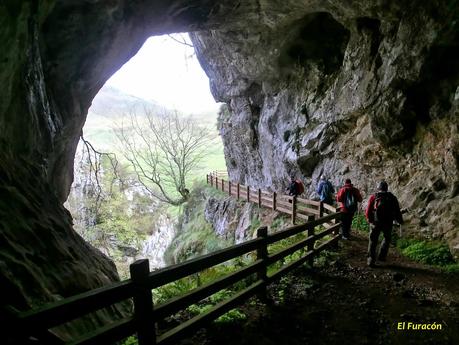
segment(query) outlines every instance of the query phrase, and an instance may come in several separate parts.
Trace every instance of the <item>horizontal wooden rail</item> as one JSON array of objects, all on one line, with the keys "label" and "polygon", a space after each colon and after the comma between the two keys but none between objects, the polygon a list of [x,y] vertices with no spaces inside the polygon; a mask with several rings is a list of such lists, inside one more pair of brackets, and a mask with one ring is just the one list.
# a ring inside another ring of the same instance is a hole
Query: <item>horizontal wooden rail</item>
[{"label": "horizontal wooden rail", "polygon": [[262,281],[258,281],[245,289],[239,292],[234,296],[228,300],[221,302],[208,311],[191,319],[162,335],[158,339],[157,344],[174,344],[185,335],[191,334],[196,330],[200,328],[210,321],[211,321],[222,315],[235,307],[248,298],[252,296],[260,289],[266,286],[266,283]]},{"label": "horizontal wooden rail", "polygon": [[67,344],[74,345],[89,345],[110,344],[122,339],[126,338],[132,335],[136,332],[136,329],[133,317],[128,317],[100,328],[93,332],[86,334],[80,338]]},{"label": "horizontal wooden rail", "polygon": [[240,269],[230,274],[215,281],[193,290],[184,295],[173,298],[155,308],[155,314],[160,319],[173,314],[187,307],[192,304],[197,302],[237,282],[238,282],[252,274],[256,273],[263,265],[263,263],[260,259],[248,266]]},{"label": "horizontal wooden rail", "polygon": [[337,212],[337,208],[331,205],[325,204],[324,202],[323,206],[325,209],[331,212],[335,213]]},{"label": "horizontal wooden rail", "polygon": [[315,241],[315,240],[314,236],[311,236],[304,239],[274,254],[268,256],[268,264],[272,264],[286,257],[287,256],[292,254],[298,250],[302,249],[303,248],[308,244]]},{"label": "horizontal wooden rail", "polygon": [[214,266],[252,251],[256,250],[259,244],[262,240],[258,238],[214,252],[171,266],[149,273],[149,287],[152,289],[172,282]]},{"label": "horizontal wooden rail", "polygon": [[300,233],[306,230],[308,225],[314,227],[322,224],[328,221],[335,219],[339,219],[342,215],[339,213],[335,214],[329,215],[317,220],[312,221],[308,223],[290,227],[275,233],[268,236],[268,244],[271,244]]},{"label": "horizontal wooden rail", "polygon": [[72,320],[81,316],[127,299],[132,296],[132,285],[130,279],[122,282],[114,284],[113,285],[92,290],[55,302],[46,305],[40,308],[25,312],[20,313],[19,317],[23,326],[29,329],[48,329]]},{"label": "horizontal wooden rail", "polygon": [[235,182],[226,181],[213,172],[206,176],[207,182],[216,188],[228,193],[228,195],[236,197],[256,204],[260,207],[264,207],[272,209],[290,216],[293,224],[296,220],[309,221],[311,215],[319,218],[326,214],[334,213],[336,210],[333,206],[324,204],[319,201],[311,200],[299,197],[295,197],[288,195],[284,195],[253,188],[245,186]]},{"label": "horizontal wooden rail", "polygon": [[335,243],[339,241],[339,235],[336,235],[331,239],[313,250],[307,252],[304,256],[297,260],[290,263],[268,277],[268,283],[272,283],[281,277],[285,275],[294,269],[300,266],[304,263],[309,260],[313,257],[316,256],[322,251],[327,248],[332,247]]},{"label": "horizontal wooden rail", "polygon": [[320,202],[318,201],[312,200],[301,198],[298,197],[297,200],[298,202],[303,203],[309,205],[316,206],[320,206]]}]

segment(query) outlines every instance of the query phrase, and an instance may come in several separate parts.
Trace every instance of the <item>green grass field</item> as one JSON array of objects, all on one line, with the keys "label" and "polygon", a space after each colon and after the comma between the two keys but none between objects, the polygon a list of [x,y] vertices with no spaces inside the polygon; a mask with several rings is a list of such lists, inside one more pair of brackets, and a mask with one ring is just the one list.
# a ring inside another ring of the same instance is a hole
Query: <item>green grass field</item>
[{"label": "green grass field", "polygon": [[[114,131],[122,122],[122,116],[116,116],[111,118],[89,113],[83,130],[85,139],[91,142],[97,150],[105,152],[111,152],[115,153],[121,162],[126,162],[122,155],[119,142]],[[200,116],[194,116],[198,121],[204,125],[215,138],[208,147],[205,158],[201,162],[199,170],[191,176],[192,180],[197,178],[204,179],[207,172],[215,170],[226,170],[226,165],[223,152],[223,144],[216,128],[216,114],[205,114]]]}]

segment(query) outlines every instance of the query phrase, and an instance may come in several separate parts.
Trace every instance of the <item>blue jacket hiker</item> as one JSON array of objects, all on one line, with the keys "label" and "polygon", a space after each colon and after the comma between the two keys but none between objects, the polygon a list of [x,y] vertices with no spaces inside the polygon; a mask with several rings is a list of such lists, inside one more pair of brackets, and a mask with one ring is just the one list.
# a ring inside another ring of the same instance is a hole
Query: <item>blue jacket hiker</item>
[{"label": "blue jacket hiker", "polygon": [[335,191],[333,186],[329,180],[323,175],[322,175],[318,186],[317,188],[317,192],[320,198],[320,201],[328,204],[332,205],[334,200],[334,193]]}]

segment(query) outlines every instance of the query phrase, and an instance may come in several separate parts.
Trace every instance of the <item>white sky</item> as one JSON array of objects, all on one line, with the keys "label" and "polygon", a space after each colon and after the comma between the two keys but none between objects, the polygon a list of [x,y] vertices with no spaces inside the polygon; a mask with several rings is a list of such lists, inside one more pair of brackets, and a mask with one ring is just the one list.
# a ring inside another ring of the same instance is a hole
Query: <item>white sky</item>
[{"label": "white sky", "polygon": [[[176,109],[185,113],[197,113],[218,110],[218,105],[210,94],[209,81],[193,52],[193,49],[177,42],[166,35],[162,36],[150,37],[136,55],[130,60],[105,83],[126,93],[137,97],[155,101],[162,105],[172,109]],[[178,39],[185,38],[190,43],[189,38],[187,34],[172,35]]]}]

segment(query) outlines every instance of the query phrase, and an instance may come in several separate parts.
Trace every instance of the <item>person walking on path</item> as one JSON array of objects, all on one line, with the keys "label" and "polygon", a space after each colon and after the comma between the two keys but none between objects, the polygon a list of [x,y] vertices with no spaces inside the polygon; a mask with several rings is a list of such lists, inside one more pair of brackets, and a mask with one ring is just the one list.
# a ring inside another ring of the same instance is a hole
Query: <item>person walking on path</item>
[{"label": "person walking on path", "polygon": [[377,187],[377,192],[370,197],[365,214],[371,228],[369,236],[369,241],[367,259],[367,265],[374,268],[376,261],[376,249],[380,233],[383,233],[384,238],[381,244],[378,259],[380,261],[386,261],[387,256],[391,239],[393,222],[394,220],[400,224],[403,224],[403,219],[398,200],[392,193],[388,192],[388,185],[386,181],[380,181]]},{"label": "person walking on path", "polygon": [[362,198],[361,194],[359,190],[353,186],[350,179],[346,179],[345,184],[338,192],[336,200],[341,203],[341,207],[340,211],[343,212],[341,222],[341,234],[343,240],[349,240],[351,227],[353,217],[358,208],[358,202],[362,202]]},{"label": "person walking on path", "polygon": [[295,178],[295,176],[291,176],[291,181],[288,188],[287,189],[289,195],[295,197],[296,197],[304,192],[304,185],[301,180]]},{"label": "person walking on path", "polygon": [[329,180],[323,175],[322,175],[320,179],[320,181],[317,188],[317,192],[320,198],[320,201],[331,205],[333,204],[333,196],[335,191],[333,186]]}]

